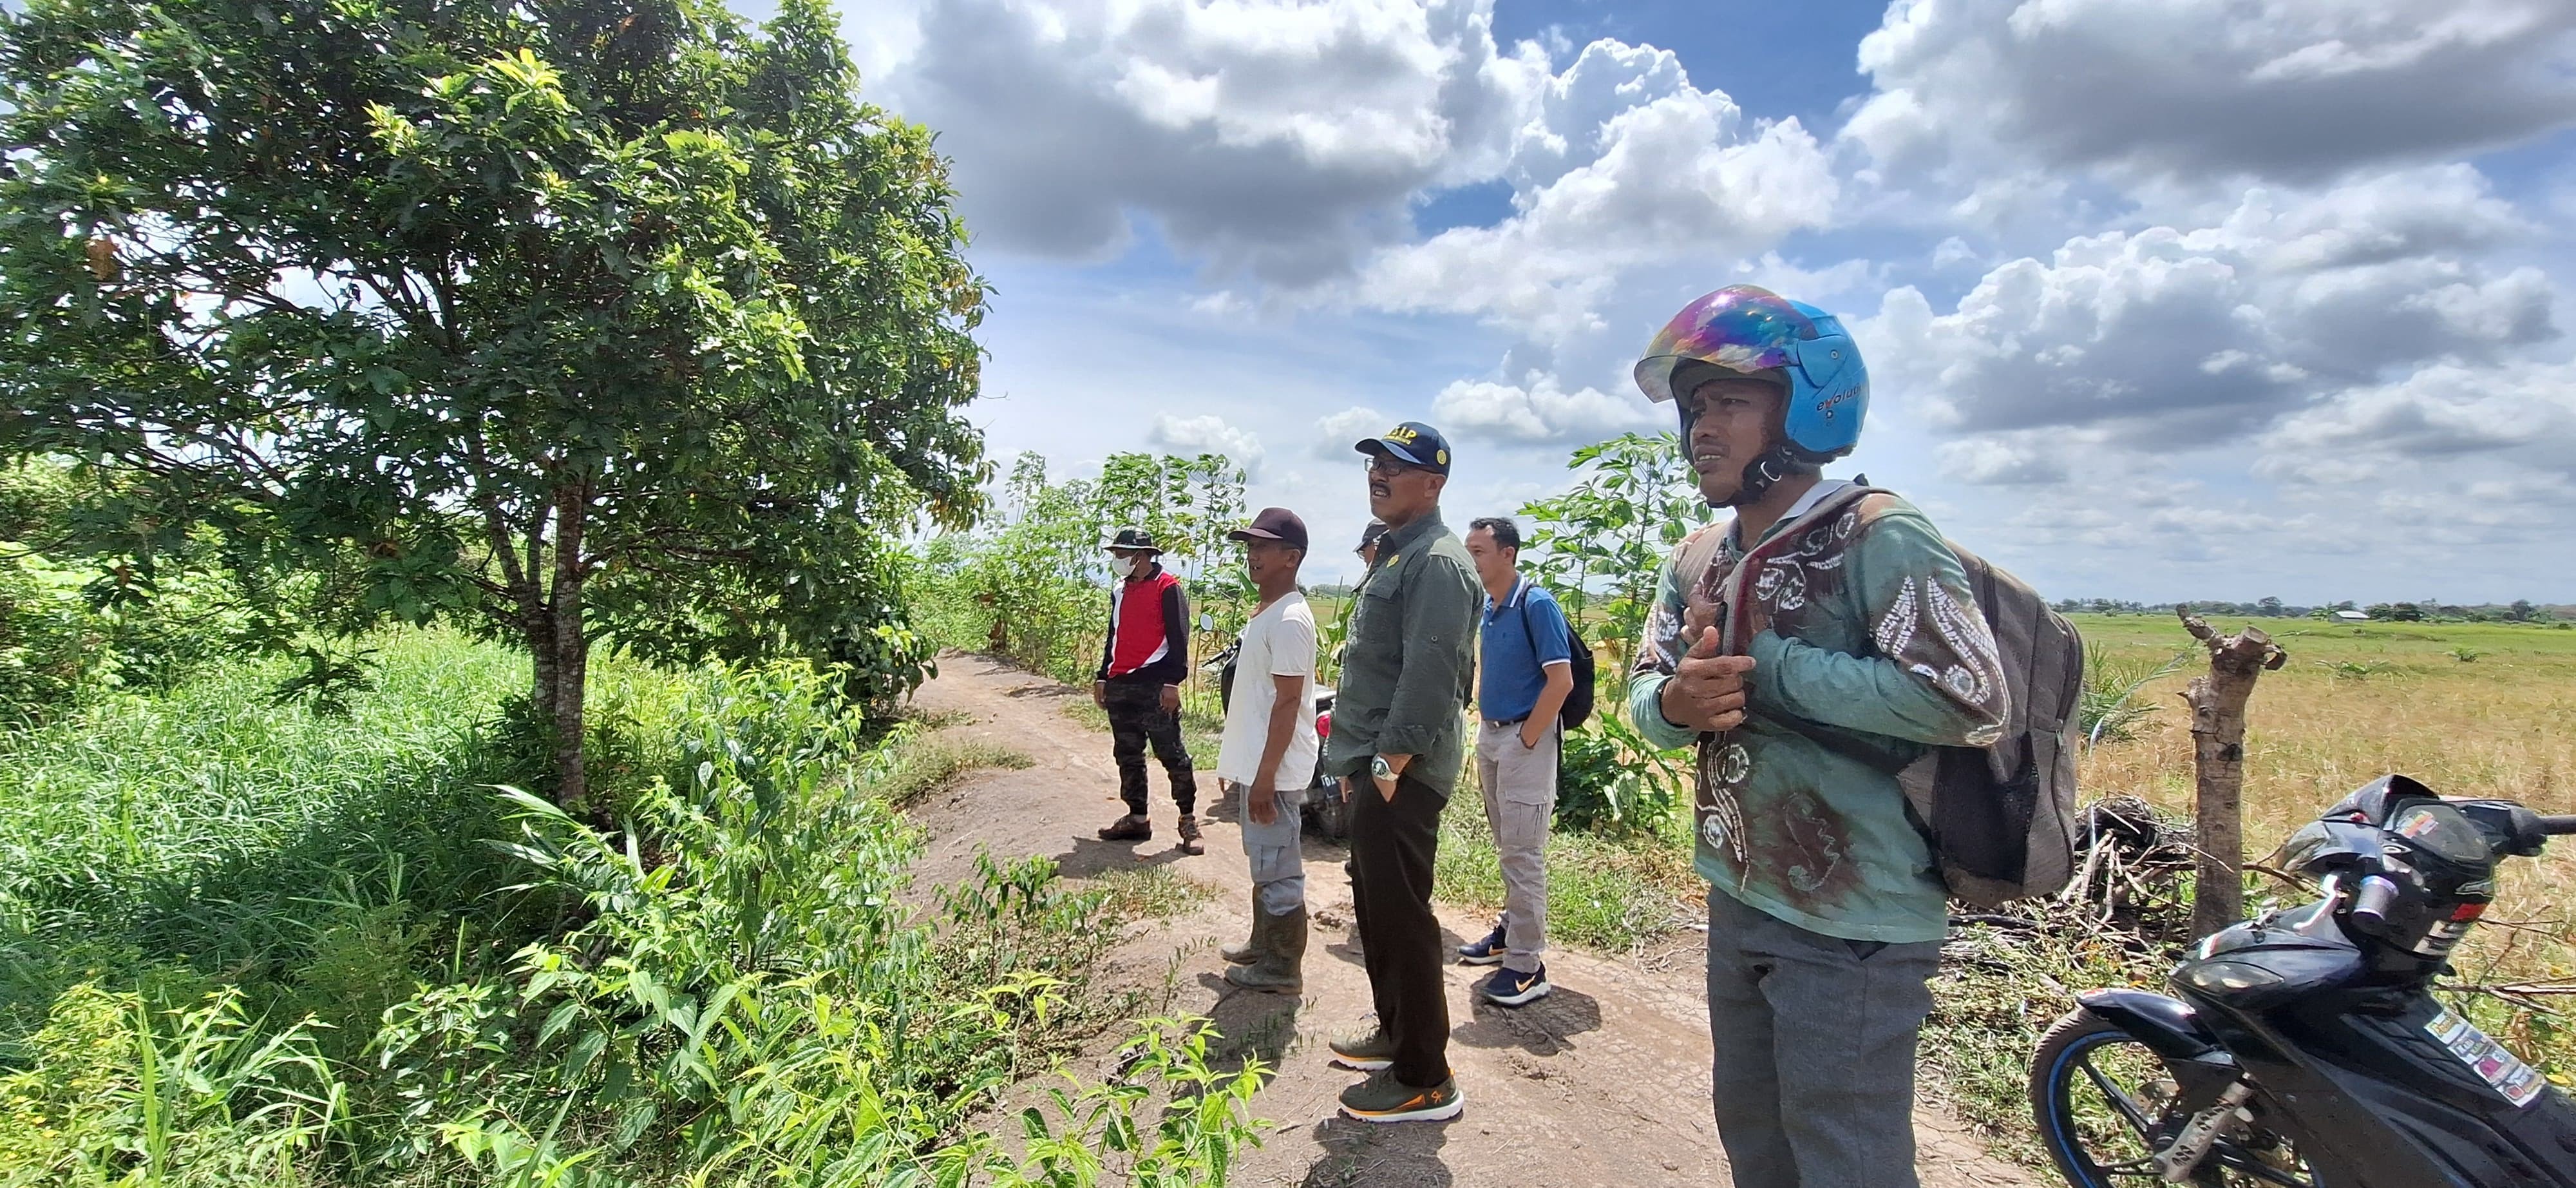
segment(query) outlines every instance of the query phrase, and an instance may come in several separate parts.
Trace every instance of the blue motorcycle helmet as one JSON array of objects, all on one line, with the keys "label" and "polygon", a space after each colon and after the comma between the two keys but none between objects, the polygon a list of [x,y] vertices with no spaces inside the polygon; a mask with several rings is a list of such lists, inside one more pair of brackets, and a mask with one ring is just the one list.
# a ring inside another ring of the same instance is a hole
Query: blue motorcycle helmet
[{"label": "blue motorcycle helmet", "polygon": [[1834,315],[1754,285],[1729,285],[1687,304],[1653,337],[1633,370],[1637,384],[1650,400],[1677,404],[1683,436],[1688,437],[1692,408],[1676,396],[1712,379],[1732,377],[1768,380],[1784,388],[1781,441],[1747,466],[1740,500],[1754,499],[1794,467],[1817,465],[1848,454],[1857,446],[1870,397],[1867,371],[1855,344]]}]

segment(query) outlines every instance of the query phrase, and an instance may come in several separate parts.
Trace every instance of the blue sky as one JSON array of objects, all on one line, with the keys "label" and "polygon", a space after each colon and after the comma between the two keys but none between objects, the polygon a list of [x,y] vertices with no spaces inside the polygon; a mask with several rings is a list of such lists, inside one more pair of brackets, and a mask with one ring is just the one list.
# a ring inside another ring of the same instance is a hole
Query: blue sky
[{"label": "blue sky", "polygon": [[1509,510],[1562,487],[1569,450],[1615,432],[1667,424],[1625,377],[1636,350],[1674,310],[1708,288],[1751,280],[1843,314],[1875,380],[1865,444],[1842,466],[1908,493],[1954,536],[2056,595],[2142,598],[2576,600],[2576,364],[2559,295],[2576,270],[2576,8],[2558,0],[2469,0],[2435,10],[2390,0],[1899,0],[1892,4],[1514,0],[848,0],[843,10],[869,98],[940,132],[975,239],[970,258],[995,283],[983,423],[997,456],[1035,449],[1075,473],[1115,450],[1224,448],[1252,465],[1254,502],[1293,506],[1327,539],[1353,535],[1365,515],[1353,438],[1401,417],[1432,420],[1459,442],[1452,518]]}]

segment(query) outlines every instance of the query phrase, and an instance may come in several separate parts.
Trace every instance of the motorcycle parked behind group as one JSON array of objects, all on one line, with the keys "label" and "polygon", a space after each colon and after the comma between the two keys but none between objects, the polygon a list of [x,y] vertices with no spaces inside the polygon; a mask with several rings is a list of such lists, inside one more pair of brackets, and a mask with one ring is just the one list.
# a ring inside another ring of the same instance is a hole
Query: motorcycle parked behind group
[{"label": "motorcycle parked behind group", "polygon": [[2271,1185],[2297,1188],[2576,1188],[2576,1103],[2430,993],[2456,945],[2493,900],[2501,859],[2539,855],[2549,837],[2576,833],[2576,816],[2543,816],[2507,800],[2445,800],[2417,781],[2392,774],[2350,794],[2284,846],[2288,866],[2323,883],[2319,901],[2232,926],[2201,941],[2169,978],[2178,998],[2130,989],[2092,990],[2041,1039],[2029,1087],[2039,1134],[2058,1170],[2077,1188],[2122,1184]]}]

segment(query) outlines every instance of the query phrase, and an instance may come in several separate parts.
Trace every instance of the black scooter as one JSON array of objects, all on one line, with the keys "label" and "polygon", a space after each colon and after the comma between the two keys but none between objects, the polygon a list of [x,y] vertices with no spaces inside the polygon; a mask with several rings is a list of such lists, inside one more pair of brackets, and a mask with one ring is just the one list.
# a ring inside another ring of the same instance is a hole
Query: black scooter
[{"label": "black scooter", "polygon": [[2293,1188],[2576,1188],[2576,1104],[2522,1061],[2433,998],[2429,989],[2451,952],[2495,896],[2494,870],[2505,856],[2537,856],[2550,836],[2576,834],[2576,817],[2544,817],[2509,801],[2443,800],[2417,781],[2393,774],[2355,791],[2284,846],[2287,865],[2322,882],[2322,900],[2234,926],[2201,941],[2169,979],[2180,998],[2124,989],[2091,991],[2042,1038],[2029,1086],[2039,1133],[2059,1171],[2077,1188],[2118,1184],[2277,1185]]}]

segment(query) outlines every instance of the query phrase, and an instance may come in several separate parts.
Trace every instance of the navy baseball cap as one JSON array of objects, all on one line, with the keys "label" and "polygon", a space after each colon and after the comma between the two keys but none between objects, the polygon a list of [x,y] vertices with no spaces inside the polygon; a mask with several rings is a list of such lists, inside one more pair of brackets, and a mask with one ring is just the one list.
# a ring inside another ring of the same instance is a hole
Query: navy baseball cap
[{"label": "navy baseball cap", "polygon": [[1401,462],[1442,475],[1449,475],[1451,467],[1451,449],[1445,438],[1436,428],[1418,421],[1407,421],[1378,436],[1362,440],[1354,448],[1364,454],[1386,454]]}]

